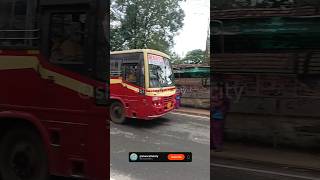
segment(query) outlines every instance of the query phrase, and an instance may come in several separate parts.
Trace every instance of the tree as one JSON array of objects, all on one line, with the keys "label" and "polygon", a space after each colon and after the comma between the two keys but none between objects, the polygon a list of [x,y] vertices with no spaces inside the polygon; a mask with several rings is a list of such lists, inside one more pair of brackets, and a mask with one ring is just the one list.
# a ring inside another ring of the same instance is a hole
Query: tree
[{"label": "tree", "polygon": [[183,26],[184,13],[179,4],[182,0],[156,0],[158,1],[150,0],[112,0],[111,5],[111,46],[112,50],[134,49],[145,48],[150,48],[169,53],[170,49],[173,45],[173,38]]},{"label": "tree", "polygon": [[202,49],[197,49],[195,50],[189,51],[183,59],[183,63],[188,64],[202,64],[204,62],[205,58],[205,51],[201,50]]},{"label": "tree", "polygon": [[182,64],[183,62],[182,63],[182,58],[177,54],[175,52],[171,52],[173,53],[170,53],[170,58],[172,59],[170,59],[172,64]]}]

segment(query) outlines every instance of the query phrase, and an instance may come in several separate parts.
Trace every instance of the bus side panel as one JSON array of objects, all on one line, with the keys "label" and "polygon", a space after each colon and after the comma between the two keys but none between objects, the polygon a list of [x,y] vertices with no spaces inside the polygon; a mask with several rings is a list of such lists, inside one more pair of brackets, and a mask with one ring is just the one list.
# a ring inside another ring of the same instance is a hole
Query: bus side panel
[{"label": "bus side panel", "polygon": [[45,87],[45,82],[41,79],[39,75],[37,75],[33,69],[3,70],[0,69],[0,82],[1,86],[0,91],[0,104],[5,105],[11,105],[31,107],[42,107],[46,104],[45,97],[45,91],[43,91],[44,85]]},{"label": "bus side panel", "polygon": [[[109,117],[108,110],[104,107],[97,109],[95,114],[90,116],[88,120],[91,120],[90,124],[87,138],[89,148],[88,151],[89,160],[88,165],[88,173],[91,178],[89,179],[97,180],[106,179],[110,180],[110,147],[109,149],[110,144],[109,121],[108,119],[103,117]],[[93,123],[92,120],[96,120]],[[102,129],[101,127],[107,127]],[[91,118],[95,116],[95,118]]]},{"label": "bus side panel", "polygon": [[[145,107],[146,107],[144,103],[145,96],[140,95],[138,92],[128,88],[128,85],[137,89],[139,88],[134,86],[126,83],[115,83],[110,85],[110,89],[111,97],[116,97],[113,99],[121,99],[121,101],[125,107],[126,111],[126,117],[130,117],[128,118],[135,117],[145,119]],[[135,114],[136,116],[133,115]]]},{"label": "bus side panel", "polygon": [[[107,130],[107,119],[103,117],[107,117],[107,112],[105,107],[101,108],[97,108],[91,112],[86,114],[78,113],[63,112],[55,113],[54,119],[60,119],[64,117],[67,117],[71,119],[78,119],[79,123],[72,122],[52,121],[46,121],[45,123],[50,134],[55,133],[60,135],[60,141],[58,145],[52,143],[50,151],[52,156],[51,169],[52,174],[65,176],[78,175],[91,179],[101,179],[107,177],[108,173],[109,152],[108,145],[109,134]],[[80,168],[81,168],[77,170],[74,168]]]},{"label": "bus side panel", "polygon": [[[0,58],[0,111],[19,111],[28,113],[42,120],[50,137],[49,164],[51,174],[67,176],[79,174],[90,179],[106,179],[108,174],[107,170],[109,166],[108,161],[109,152],[107,148],[108,143],[107,122],[107,107],[100,108],[96,106],[93,99],[85,96],[82,96],[77,92],[64,85],[41,76],[34,68],[23,67],[24,62],[14,66],[19,68],[14,68],[6,67],[1,62],[1,55]],[[67,82],[67,79],[60,82]]]}]

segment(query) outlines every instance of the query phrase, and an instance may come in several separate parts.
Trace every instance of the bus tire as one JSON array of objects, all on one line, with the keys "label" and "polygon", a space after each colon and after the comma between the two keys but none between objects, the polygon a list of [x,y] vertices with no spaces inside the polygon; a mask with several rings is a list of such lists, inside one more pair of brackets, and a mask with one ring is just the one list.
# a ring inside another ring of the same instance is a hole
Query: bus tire
[{"label": "bus tire", "polygon": [[2,176],[2,180],[48,180],[49,175],[48,170],[48,164],[46,152],[41,139],[38,133],[31,129],[23,128],[16,128],[8,131],[4,136],[0,144],[0,173]]},{"label": "bus tire", "polygon": [[121,124],[125,123],[126,121],[125,109],[123,105],[121,105],[123,104],[117,101],[116,101],[112,102],[112,103],[110,107],[110,113],[111,119],[114,123]]}]

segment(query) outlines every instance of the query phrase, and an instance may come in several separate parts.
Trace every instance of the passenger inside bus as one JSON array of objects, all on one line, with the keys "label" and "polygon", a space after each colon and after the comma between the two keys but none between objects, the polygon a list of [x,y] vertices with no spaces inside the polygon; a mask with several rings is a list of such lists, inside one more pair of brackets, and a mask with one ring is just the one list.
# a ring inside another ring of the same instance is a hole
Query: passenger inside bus
[{"label": "passenger inside bus", "polygon": [[133,68],[129,70],[128,75],[127,81],[129,82],[133,82],[133,83],[137,82],[136,72],[135,69],[133,69]]},{"label": "passenger inside bus", "polygon": [[53,31],[53,35],[51,39],[52,44],[51,48],[51,52],[50,61],[56,63],[69,64],[78,63],[82,63],[83,61],[83,48],[84,42],[83,38],[84,34],[81,30],[83,26],[80,22],[72,22],[69,24],[65,25],[61,27],[60,23],[62,22],[55,22],[60,25],[60,27],[54,27]]},{"label": "passenger inside bus", "polygon": [[75,31],[69,30],[67,37],[65,40],[60,36],[53,37],[52,40],[53,46],[52,44],[51,53],[51,60],[54,61],[73,62],[77,62],[81,61],[83,55],[82,52],[81,37],[81,32],[79,31]]},{"label": "passenger inside bus", "polygon": [[81,42],[81,33],[80,31],[76,31],[74,32],[69,34],[69,37],[60,45],[62,56],[63,54],[63,59],[67,61],[73,61],[73,62],[77,61],[81,61],[83,54]]}]

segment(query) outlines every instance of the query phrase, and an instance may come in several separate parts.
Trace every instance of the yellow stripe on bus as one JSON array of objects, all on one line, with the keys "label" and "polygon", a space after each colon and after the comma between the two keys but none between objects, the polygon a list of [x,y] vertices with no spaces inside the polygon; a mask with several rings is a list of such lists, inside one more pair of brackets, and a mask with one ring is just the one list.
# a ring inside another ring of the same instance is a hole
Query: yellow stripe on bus
[{"label": "yellow stripe on bus", "polygon": [[146,95],[149,96],[158,96],[162,97],[167,96],[171,96],[175,94],[176,92],[175,88],[174,90],[169,90],[161,92],[146,92]]},{"label": "yellow stripe on bus", "polygon": [[136,92],[139,92],[139,88],[133,86],[127,83],[125,83],[121,80],[123,79],[110,79],[110,84],[121,84],[122,86],[127,88]]},{"label": "yellow stripe on bus", "polygon": [[69,77],[49,70],[41,66],[37,57],[31,56],[0,56],[0,70],[6,70],[27,69],[33,69],[40,74],[43,79],[52,79],[54,83],[62,86],[66,88],[70,89],[83,95],[89,96],[90,97],[94,97],[94,87],[88,84],[79,81]]},{"label": "yellow stripe on bus", "polygon": [[41,77],[45,79],[50,79],[52,76],[55,83],[64,87],[70,89],[83,95],[89,96],[90,97],[94,97],[94,87],[90,85],[79,81],[69,77],[49,70],[44,68],[40,68],[39,71],[41,75]]},{"label": "yellow stripe on bus", "polygon": [[0,70],[7,70],[24,69],[29,69],[31,68],[37,71],[39,62],[38,59],[36,57],[28,56],[0,56]]},{"label": "yellow stripe on bus", "polygon": [[110,84],[115,84],[122,83],[122,79],[110,79]]}]

